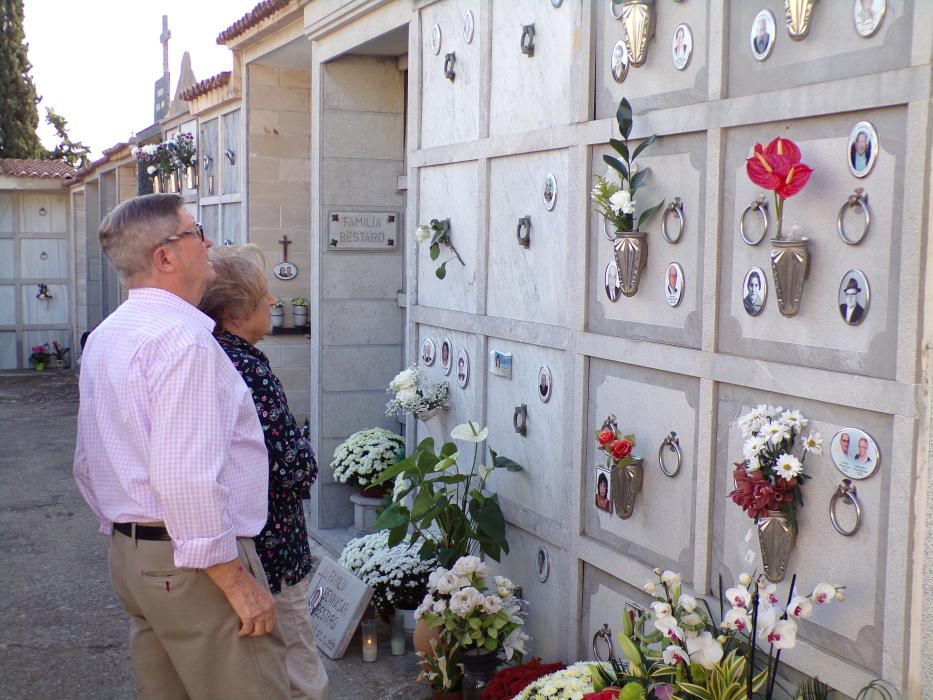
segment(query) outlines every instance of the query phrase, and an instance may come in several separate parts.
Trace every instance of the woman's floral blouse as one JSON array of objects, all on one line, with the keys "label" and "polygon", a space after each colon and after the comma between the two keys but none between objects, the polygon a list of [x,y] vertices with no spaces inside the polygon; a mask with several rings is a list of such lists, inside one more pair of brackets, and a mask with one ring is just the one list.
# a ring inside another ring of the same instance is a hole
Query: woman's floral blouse
[{"label": "woman's floral blouse", "polygon": [[269,459],[269,512],[266,524],[254,541],[273,593],[279,592],[283,581],[287,585],[294,585],[308,574],[312,564],[301,497],[308,497],[310,486],[317,477],[317,465],[308,441],[303,437],[301,428],[289,409],[283,387],[270,368],[268,360],[262,352],[242,338],[222,331],[216,338],[251,391],[264,433]]}]

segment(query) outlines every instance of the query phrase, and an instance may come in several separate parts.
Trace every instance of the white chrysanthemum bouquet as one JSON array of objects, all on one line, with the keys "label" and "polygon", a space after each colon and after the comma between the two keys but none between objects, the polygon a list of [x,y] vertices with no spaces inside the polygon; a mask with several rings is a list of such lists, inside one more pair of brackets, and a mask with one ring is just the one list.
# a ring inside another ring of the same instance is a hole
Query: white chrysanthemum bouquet
[{"label": "white chrysanthemum bouquet", "polygon": [[530,684],[514,700],[582,700],[583,696],[594,691],[594,681],[596,681],[598,664],[590,662],[578,662],[560,671],[542,677]]},{"label": "white chrysanthemum bouquet", "polygon": [[356,432],[334,450],[333,459],[330,465],[336,481],[367,487],[385,471],[404,457],[405,441],[403,437],[383,428],[371,428]]}]

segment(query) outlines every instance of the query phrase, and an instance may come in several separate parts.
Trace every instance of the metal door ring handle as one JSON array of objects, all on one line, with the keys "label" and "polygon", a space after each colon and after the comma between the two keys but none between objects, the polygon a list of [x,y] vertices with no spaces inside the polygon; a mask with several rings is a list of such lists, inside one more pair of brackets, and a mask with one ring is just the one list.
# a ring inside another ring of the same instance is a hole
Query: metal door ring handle
[{"label": "metal door ring handle", "polygon": [[455,74],[454,67],[456,59],[455,52],[445,54],[444,71],[445,77],[452,82],[455,80]]},{"label": "metal door ring handle", "polygon": [[523,25],[523,28],[521,38],[521,52],[528,57],[534,56],[534,52],[535,24]]},{"label": "metal door ring handle", "polygon": [[519,218],[516,233],[519,245],[525,248],[530,247],[530,238],[531,220],[530,216],[527,216]]},{"label": "metal door ring handle", "polygon": [[525,403],[519,406],[516,406],[513,415],[513,425],[515,432],[523,436],[527,434],[527,407]]},{"label": "metal door ring handle", "polygon": [[[747,245],[754,246],[758,245],[765,237],[769,228],[768,207],[768,203],[763,194],[759,195],[755,200],[744,209],[739,222],[740,235],[742,239]],[[761,234],[758,239],[753,241],[746,235],[744,222],[746,215],[755,210],[761,217],[763,222],[763,226]]]},{"label": "metal door ring handle", "polygon": [[[604,623],[602,628],[595,633],[593,637],[592,649],[595,659],[600,662],[604,662],[608,661],[614,657],[614,650],[611,629],[606,622]],[[600,656],[597,645],[601,637],[605,641],[609,651],[609,655],[605,660]]]},{"label": "metal door ring handle", "polygon": [[[857,497],[857,490],[849,479],[844,479],[842,484],[840,484],[831,499],[829,510],[831,522],[835,530],[840,534],[847,537],[854,535],[860,529],[862,511],[860,502]],[[836,514],[836,508],[837,502],[841,499],[854,506],[856,514],[856,519],[855,524],[851,530],[844,529],[838,522]]]},{"label": "metal door ring handle", "polygon": [[[661,229],[663,237],[671,244],[677,243],[683,234],[685,226],[685,218],[683,212],[683,203],[680,197],[675,197],[673,201],[668,206],[665,211],[661,221]],[[673,212],[678,218],[679,222],[677,234],[673,238],[668,235],[667,224],[668,216]]]},{"label": "metal door ring handle", "polygon": [[[674,431],[671,431],[669,436],[665,437],[659,448],[658,455],[658,460],[660,469],[665,476],[670,477],[674,477],[680,471],[683,460],[682,452],[679,443],[679,439]],[[677,466],[672,470],[668,470],[664,464],[663,453],[665,447],[677,454]]]},{"label": "metal door ring handle", "polygon": [[[865,237],[869,231],[871,223],[871,212],[868,202],[868,194],[864,192],[864,188],[856,188],[854,194],[850,195],[837,214],[836,227],[838,234],[847,245],[858,245]],[[865,220],[864,228],[860,235],[856,238],[849,238],[844,228],[843,217],[847,208],[860,207]]]}]

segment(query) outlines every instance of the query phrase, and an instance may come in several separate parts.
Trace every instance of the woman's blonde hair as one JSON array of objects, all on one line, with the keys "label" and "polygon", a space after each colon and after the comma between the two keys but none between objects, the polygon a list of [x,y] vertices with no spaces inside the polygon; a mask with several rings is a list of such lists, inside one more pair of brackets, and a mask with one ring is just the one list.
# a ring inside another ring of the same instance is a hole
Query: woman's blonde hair
[{"label": "woman's blonde hair", "polygon": [[259,248],[252,244],[238,246],[224,246],[210,249],[209,260],[213,265],[216,275],[215,280],[208,285],[198,306],[201,311],[215,320],[219,328],[222,321],[232,319],[239,320],[248,316],[262,304],[268,291],[268,287],[264,272],[265,260]]}]

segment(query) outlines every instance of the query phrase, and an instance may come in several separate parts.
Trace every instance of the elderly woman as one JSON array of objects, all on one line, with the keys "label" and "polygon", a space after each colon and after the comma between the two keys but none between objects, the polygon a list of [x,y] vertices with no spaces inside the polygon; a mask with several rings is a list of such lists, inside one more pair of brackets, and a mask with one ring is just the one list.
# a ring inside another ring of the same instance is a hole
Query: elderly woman
[{"label": "elderly woman", "polygon": [[256,548],[275,598],[280,628],[287,646],[286,664],[293,698],[327,699],[329,692],[328,679],[317,652],[307,602],[311,557],[302,502],[317,474],[317,466],[312,451],[288,405],[282,385],[271,369],[267,357],[254,346],[271,330],[270,306],[275,300],[268,291],[262,255],[254,245],[213,249],[210,258],[217,276],[203,294],[199,308],[216,321],[215,337],[250,389],[263,430],[269,458],[269,510],[266,525],[255,539]]}]

